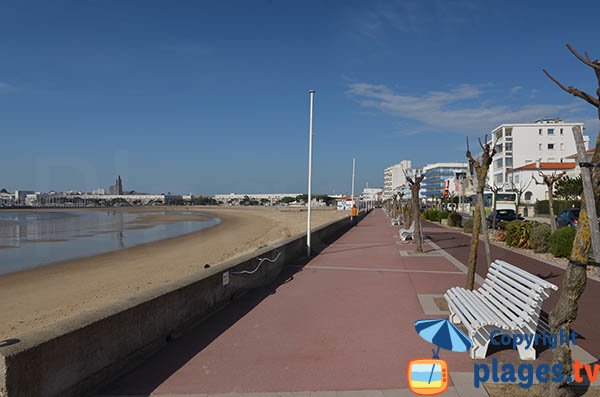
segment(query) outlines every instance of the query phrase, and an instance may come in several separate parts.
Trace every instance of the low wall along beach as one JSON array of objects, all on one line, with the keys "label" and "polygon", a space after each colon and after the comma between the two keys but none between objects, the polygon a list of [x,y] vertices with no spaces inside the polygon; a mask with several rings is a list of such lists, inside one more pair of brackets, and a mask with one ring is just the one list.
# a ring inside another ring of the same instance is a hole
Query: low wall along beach
[{"label": "low wall along beach", "polygon": [[[160,294],[150,291],[95,311],[80,314],[27,334],[20,335],[18,340],[8,340],[0,345],[0,394],[8,396],[76,396],[92,392],[119,374],[133,367],[149,354],[161,347],[185,328],[198,322],[227,305],[233,299],[241,297],[245,291],[273,281],[280,273],[284,266],[304,256],[306,252],[306,234],[301,234],[254,252],[211,267],[201,276],[191,276],[164,287]],[[312,246],[333,241],[350,228],[350,222],[347,217],[322,226],[312,232]],[[273,264],[266,260],[255,273],[238,275],[232,273],[254,270],[259,262],[257,258],[278,258]]]}]

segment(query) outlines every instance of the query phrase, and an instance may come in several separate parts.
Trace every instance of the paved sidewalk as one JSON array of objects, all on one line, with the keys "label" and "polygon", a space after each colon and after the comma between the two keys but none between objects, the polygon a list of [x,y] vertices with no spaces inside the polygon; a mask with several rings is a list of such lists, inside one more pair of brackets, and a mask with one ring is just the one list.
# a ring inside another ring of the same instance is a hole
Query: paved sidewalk
[{"label": "paved sidewalk", "polygon": [[[468,236],[430,223],[424,223],[424,232],[433,243],[425,243],[425,254],[415,255],[413,243],[401,243],[398,238],[398,227],[392,227],[381,210],[375,210],[356,226],[305,264],[290,264],[276,283],[253,291],[168,345],[145,363],[104,390],[103,395],[168,395],[247,394],[328,397],[357,397],[361,396],[392,397],[413,395],[407,390],[406,367],[410,359],[431,357],[432,345],[421,339],[414,330],[414,322],[419,319],[448,317],[433,304],[432,298],[443,294],[449,287],[465,285],[465,251],[468,258]],[[449,364],[451,383],[446,396],[486,396],[485,390],[472,388],[473,361],[466,354],[441,350],[440,355]],[[517,254],[502,252],[495,246],[493,256],[505,259],[535,273],[541,273],[558,283],[561,271]],[[518,362],[518,356],[514,350],[496,352],[493,356],[505,362]],[[485,277],[486,264],[480,264],[479,271]],[[584,319],[576,324],[588,332]],[[543,359],[548,360],[550,353],[544,352]]]}]

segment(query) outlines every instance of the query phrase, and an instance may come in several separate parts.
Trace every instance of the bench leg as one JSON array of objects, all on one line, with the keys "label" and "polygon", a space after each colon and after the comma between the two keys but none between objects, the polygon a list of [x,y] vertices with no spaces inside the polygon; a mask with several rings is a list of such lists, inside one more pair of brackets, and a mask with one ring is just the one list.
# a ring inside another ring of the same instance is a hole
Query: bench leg
[{"label": "bench leg", "polygon": [[526,347],[526,343],[524,342],[516,346],[521,360],[535,360],[536,358],[536,353],[535,349],[533,345],[528,348]]},{"label": "bench leg", "polygon": [[471,359],[484,359],[486,358],[487,350],[489,345],[489,341],[487,341],[484,345],[480,346],[479,346],[474,343],[472,345],[470,351],[470,355]]},{"label": "bench leg", "polygon": [[452,324],[460,324],[461,322],[457,315],[451,312],[449,318]]}]

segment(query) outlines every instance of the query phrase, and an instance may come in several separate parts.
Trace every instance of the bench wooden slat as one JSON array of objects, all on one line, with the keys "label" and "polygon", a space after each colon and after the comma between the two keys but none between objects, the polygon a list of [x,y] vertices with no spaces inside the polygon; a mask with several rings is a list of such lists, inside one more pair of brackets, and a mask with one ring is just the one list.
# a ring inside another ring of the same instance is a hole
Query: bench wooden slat
[{"label": "bench wooden slat", "polygon": [[[490,264],[489,270],[483,283],[477,291],[471,291],[458,287],[451,288],[444,295],[448,303],[453,319],[462,322],[468,330],[472,340],[471,358],[484,358],[489,342],[489,338],[494,328],[512,333],[536,333],[540,329],[547,330],[547,326],[540,321],[540,314],[543,301],[549,297],[549,291],[558,289],[555,285],[506,262],[498,260]],[[518,348],[521,359],[535,359],[535,350],[531,348]]]}]

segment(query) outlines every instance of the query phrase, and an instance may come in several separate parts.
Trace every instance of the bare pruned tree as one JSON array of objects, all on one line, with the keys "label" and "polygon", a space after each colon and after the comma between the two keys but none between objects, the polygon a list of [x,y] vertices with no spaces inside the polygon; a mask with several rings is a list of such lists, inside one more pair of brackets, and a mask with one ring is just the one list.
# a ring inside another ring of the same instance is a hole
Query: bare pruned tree
[{"label": "bare pruned tree", "polygon": [[552,232],[555,232],[557,228],[556,223],[553,206],[553,197],[554,187],[555,183],[559,182],[567,173],[564,171],[560,173],[553,172],[552,174],[548,175],[539,170],[538,172],[542,180],[538,181],[533,175],[532,178],[536,183],[538,185],[546,185],[547,188],[549,205],[550,223]]},{"label": "bare pruned tree", "polygon": [[521,180],[516,184],[515,184],[513,179],[510,180],[510,185],[511,190],[517,194],[517,210],[521,203],[521,198],[522,196],[527,190],[533,181],[532,177],[526,184]]},{"label": "bare pruned tree", "polygon": [[491,252],[489,244],[489,237],[486,220],[485,221],[484,192],[488,171],[496,151],[487,141],[487,133],[484,138],[485,144],[479,138],[479,144],[482,150],[481,157],[479,161],[472,157],[469,146],[469,142],[467,137],[467,147],[466,156],[470,163],[476,171],[477,189],[477,201],[473,219],[472,236],[468,266],[467,283],[466,288],[472,290],[474,287],[477,259],[477,251],[479,240],[479,232],[483,228],[484,242],[486,253],[487,265],[491,264]]},{"label": "bare pruned tree", "polygon": [[[551,311],[549,316],[551,332],[569,332],[571,325],[577,316],[578,302],[584,292],[587,281],[587,266],[590,249],[592,242],[591,226],[586,211],[586,200],[582,200],[580,215],[569,263],[562,280],[561,293],[555,307]],[[579,60],[594,71],[598,86],[595,97],[572,86],[565,86],[544,69],[544,73],[563,90],[572,95],[580,98],[597,108],[597,115],[600,120],[600,60],[592,60],[586,51],[583,56],[573,49],[572,45],[566,45],[570,52]],[[572,356],[570,346],[566,344],[560,344],[553,352],[553,363],[562,365],[564,377],[562,382],[549,382],[549,394],[553,397],[570,397],[575,395],[575,391],[567,382],[567,376],[571,374],[572,368]],[[597,201],[600,191],[599,187],[600,179],[600,168],[594,167],[591,174],[591,189]],[[597,165],[600,161],[600,150],[596,149],[591,163]],[[600,133],[596,139],[596,148],[600,146]]]},{"label": "bare pruned tree", "polygon": [[497,204],[496,195],[502,190],[502,186],[497,186],[496,184],[492,184],[487,186],[488,190],[490,190],[493,194],[493,205],[492,212],[493,210],[492,225],[492,229],[496,231],[496,221],[497,215],[496,217]]},{"label": "bare pruned tree", "polygon": [[416,244],[416,251],[422,254],[423,250],[422,243],[421,219],[419,200],[419,192],[421,187],[421,183],[424,178],[424,174],[420,175],[415,175],[413,179],[404,172],[410,188],[411,192],[412,220],[414,223],[414,233]]}]

